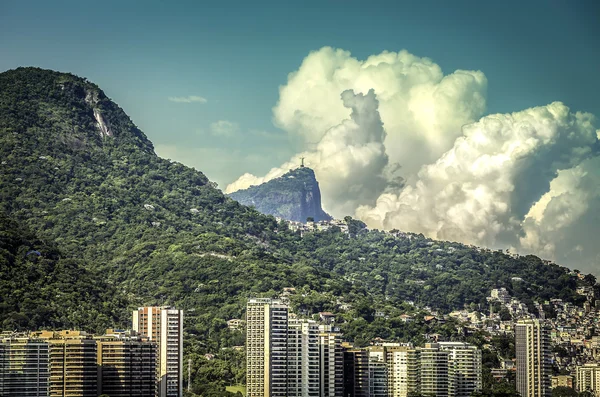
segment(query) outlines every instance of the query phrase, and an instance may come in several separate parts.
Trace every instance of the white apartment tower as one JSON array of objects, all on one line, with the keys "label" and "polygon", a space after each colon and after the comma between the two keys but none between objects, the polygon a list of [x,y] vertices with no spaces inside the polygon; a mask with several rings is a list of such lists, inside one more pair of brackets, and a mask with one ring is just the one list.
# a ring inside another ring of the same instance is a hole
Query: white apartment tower
[{"label": "white apartment tower", "polygon": [[461,342],[438,342],[440,350],[448,352],[448,357],[449,363],[448,367],[449,387],[449,395],[457,397],[469,397],[475,391],[479,391],[483,388],[482,375],[482,353],[476,346]]},{"label": "white apartment tower", "polygon": [[515,331],[515,341],[517,366],[516,381],[517,391],[524,397],[545,397],[551,395],[551,375],[550,348],[550,338],[549,331],[542,320],[521,320],[516,324]]},{"label": "white apartment tower", "polygon": [[157,366],[158,385],[159,397],[181,397],[183,392],[183,310],[180,310],[165,306],[163,307],[141,307],[137,310],[133,310],[133,330],[143,336],[147,337],[158,345]]},{"label": "white apartment tower", "polygon": [[288,345],[288,307],[279,300],[264,298],[255,298],[249,300],[247,304],[246,319],[247,335],[246,339],[247,369],[247,397],[282,397],[287,396],[287,373],[288,359],[287,355]]},{"label": "white apartment tower", "polygon": [[317,322],[310,320],[301,320],[294,318],[290,318],[288,322],[288,330],[287,349],[288,347],[287,370],[288,379],[287,394],[288,397],[319,397],[320,391],[319,344],[319,328]]}]

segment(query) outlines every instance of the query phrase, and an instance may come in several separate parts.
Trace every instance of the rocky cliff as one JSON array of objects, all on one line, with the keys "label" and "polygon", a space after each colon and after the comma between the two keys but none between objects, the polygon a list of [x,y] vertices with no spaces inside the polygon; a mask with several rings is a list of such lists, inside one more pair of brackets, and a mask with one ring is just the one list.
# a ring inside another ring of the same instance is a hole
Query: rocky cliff
[{"label": "rocky cliff", "polygon": [[312,169],[305,167],[301,167],[290,171],[282,176],[257,186],[231,193],[230,197],[244,205],[253,206],[260,212],[293,221],[306,222],[307,218],[312,218],[316,221],[332,219],[321,207],[321,196],[318,182]]}]

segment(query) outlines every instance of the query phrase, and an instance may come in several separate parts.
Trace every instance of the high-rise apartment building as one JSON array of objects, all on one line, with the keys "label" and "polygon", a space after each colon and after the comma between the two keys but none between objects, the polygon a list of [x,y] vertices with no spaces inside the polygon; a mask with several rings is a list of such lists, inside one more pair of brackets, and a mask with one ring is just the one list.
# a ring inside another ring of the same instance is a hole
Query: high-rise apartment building
[{"label": "high-rise apartment building", "polygon": [[343,397],[369,397],[369,380],[370,376],[369,369],[369,354],[366,350],[349,348],[344,351],[344,380]]},{"label": "high-rise apartment building", "polygon": [[246,340],[247,368],[247,397],[282,397],[287,395],[288,340],[288,307],[279,300],[264,298],[258,298],[247,301],[246,322],[247,336]]},{"label": "high-rise apartment building", "polygon": [[49,347],[50,373],[50,397],[97,397],[98,393],[97,362],[97,348],[95,340],[84,332],[67,330],[58,332],[48,331],[41,331],[37,336],[48,341]]},{"label": "high-rise apartment building", "polygon": [[545,325],[543,321],[537,320],[521,320],[516,324],[515,331],[516,363],[517,365],[516,382],[517,390],[523,397],[543,397],[551,395],[551,381],[550,340],[549,330]]},{"label": "high-rise apartment building", "polygon": [[116,332],[112,330],[107,330],[107,335],[95,338],[97,345],[97,355],[99,394],[105,394],[111,397],[155,397],[157,393],[156,371],[157,367],[157,344],[122,332]]},{"label": "high-rise apartment building", "polygon": [[369,397],[388,397],[388,368],[386,362],[386,352],[384,347],[375,347],[368,350],[369,354],[368,366],[369,370]]},{"label": "high-rise apartment building", "polygon": [[137,310],[133,311],[133,330],[142,336],[146,337],[151,341],[157,343],[158,347],[158,393],[159,397],[181,397],[183,392],[183,311],[169,307],[142,307]]},{"label": "high-rise apartment building", "polygon": [[439,349],[439,344],[425,344],[425,347],[419,349],[420,357],[420,366],[419,370],[420,376],[420,394],[427,397],[445,397],[449,396],[449,353]]},{"label": "high-rise apartment building", "polygon": [[318,325],[315,321],[309,320],[302,320],[294,318],[289,318],[288,323],[287,350],[287,397],[319,397],[320,391],[320,384],[319,335],[319,330]]},{"label": "high-rise apartment building", "polygon": [[482,353],[476,346],[461,342],[439,342],[438,345],[440,350],[449,352],[448,359],[449,395],[456,397],[469,397],[475,391],[479,391],[483,388],[482,373]]},{"label": "high-rise apartment building", "polygon": [[600,397],[600,364],[591,363],[576,367],[576,386],[578,392],[592,392],[596,397]]},{"label": "high-rise apartment building", "polygon": [[321,325],[319,328],[319,349],[320,371],[320,397],[335,397],[343,395],[343,389],[344,385],[343,380],[344,375],[343,370],[344,360],[342,344],[342,334],[335,328],[330,325]]},{"label": "high-rise apartment building", "polygon": [[409,394],[418,393],[420,382],[420,359],[419,350],[406,346],[395,346],[386,348],[386,359],[388,366],[388,395],[391,397],[408,397]]},{"label": "high-rise apartment building", "polygon": [[6,335],[0,341],[0,396],[7,397],[47,397],[49,394],[49,347],[47,342],[43,340],[30,338],[26,336]]}]

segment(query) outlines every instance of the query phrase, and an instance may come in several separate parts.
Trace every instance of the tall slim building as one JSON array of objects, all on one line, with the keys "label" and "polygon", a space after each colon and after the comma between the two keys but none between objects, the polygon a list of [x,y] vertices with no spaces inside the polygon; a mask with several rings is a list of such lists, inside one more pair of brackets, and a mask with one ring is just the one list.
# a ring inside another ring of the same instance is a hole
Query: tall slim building
[{"label": "tall slim building", "polygon": [[336,329],[330,325],[321,325],[319,328],[319,349],[320,371],[320,397],[334,397],[343,396],[343,392],[344,360],[342,344],[342,334]]},{"label": "tall slim building", "polygon": [[0,340],[0,396],[7,397],[47,397],[49,394],[49,345],[45,340],[30,338],[26,336],[10,336],[8,335]]},{"label": "tall slim building", "polygon": [[440,350],[448,352],[448,356],[449,364],[448,368],[449,386],[449,395],[457,397],[469,397],[475,391],[479,391],[483,388],[482,375],[482,353],[476,346],[461,342],[438,342]]},{"label": "tall slim building", "polygon": [[375,347],[368,349],[369,355],[368,365],[369,369],[369,397],[388,397],[388,368],[386,362],[386,352],[384,347]]},{"label": "tall slim building", "polygon": [[169,307],[142,307],[137,310],[133,311],[133,330],[158,345],[158,393],[159,397],[181,397],[183,392],[183,311]]},{"label": "tall slim building", "polygon": [[391,397],[408,397],[409,394],[418,393],[420,385],[420,357],[419,350],[411,347],[403,346],[395,346],[393,347],[388,347],[386,351],[386,360],[388,364],[388,395]]},{"label": "tall slim building", "polygon": [[449,396],[449,353],[439,349],[439,344],[425,344],[425,347],[420,349],[420,392],[423,396],[430,397],[445,397]]},{"label": "tall slim building", "polygon": [[344,397],[369,397],[369,381],[370,377],[369,368],[369,353],[363,349],[355,349],[351,348],[344,351]]},{"label": "tall slim building", "polygon": [[157,344],[138,337],[133,337],[122,332],[115,332],[107,329],[107,335],[96,338],[97,348],[97,354],[99,394],[106,394],[112,397],[155,397],[157,393],[156,371],[157,367]]},{"label": "tall slim building", "polygon": [[319,397],[320,391],[319,345],[318,343],[319,335],[319,330],[318,325],[315,321],[290,318],[288,322],[287,353],[287,397]]},{"label": "tall slim building", "polygon": [[524,397],[545,397],[551,395],[551,379],[550,342],[549,330],[545,325],[543,321],[537,320],[521,320],[516,324],[515,331],[515,341],[517,366],[516,381],[517,391]]},{"label": "tall slim building", "polygon": [[578,392],[586,392],[584,391],[592,392],[596,397],[600,397],[600,364],[591,363],[576,367],[576,384]]},{"label": "tall slim building", "polygon": [[247,397],[283,397],[287,395],[288,339],[288,307],[279,300],[264,298],[257,298],[247,301],[246,322],[247,335],[246,339],[247,369]]}]

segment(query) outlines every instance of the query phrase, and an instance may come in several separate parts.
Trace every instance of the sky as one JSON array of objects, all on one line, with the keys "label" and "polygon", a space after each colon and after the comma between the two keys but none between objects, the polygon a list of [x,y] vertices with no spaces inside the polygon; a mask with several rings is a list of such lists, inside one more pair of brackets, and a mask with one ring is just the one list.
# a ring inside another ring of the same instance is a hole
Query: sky
[{"label": "sky", "polygon": [[36,66],[77,74],[97,83],[110,98],[120,105],[153,142],[158,154],[201,170],[227,192],[276,177],[306,156],[322,184],[324,208],[336,216],[351,214],[365,220],[371,227],[408,229],[434,237],[540,254],[566,264],[594,270],[600,266],[600,255],[589,235],[597,232],[599,194],[592,186],[598,180],[598,121],[591,115],[600,116],[600,4],[596,1],[385,1],[191,1],[187,2],[129,1],[5,1],[0,2],[0,72],[20,66]]}]

